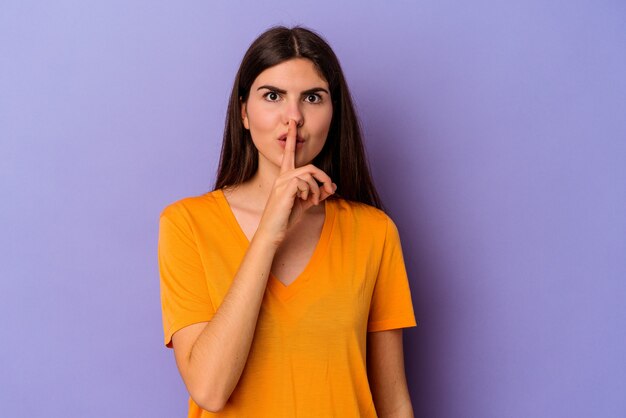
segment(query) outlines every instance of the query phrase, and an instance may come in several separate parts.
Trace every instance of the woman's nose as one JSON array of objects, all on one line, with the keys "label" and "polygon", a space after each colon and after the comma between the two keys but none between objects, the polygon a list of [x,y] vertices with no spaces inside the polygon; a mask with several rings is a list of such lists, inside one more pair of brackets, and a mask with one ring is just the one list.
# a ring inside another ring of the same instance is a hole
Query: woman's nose
[{"label": "woman's nose", "polygon": [[285,115],[285,121],[284,119],[285,124],[288,124],[290,119],[292,119],[297,122],[297,126],[302,126],[303,122],[303,115],[302,111],[300,107],[300,103],[296,102],[297,103],[287,103]]}]

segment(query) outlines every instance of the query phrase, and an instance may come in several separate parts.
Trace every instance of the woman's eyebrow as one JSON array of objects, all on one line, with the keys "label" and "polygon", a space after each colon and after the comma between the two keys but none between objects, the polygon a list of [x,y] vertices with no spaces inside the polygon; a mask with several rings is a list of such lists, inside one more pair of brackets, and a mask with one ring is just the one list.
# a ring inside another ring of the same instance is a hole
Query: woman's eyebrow
[{"label": "woman's eyebrow", "polygon": [[[269,85],[263,85],[258,88],[257,91],[264,88],[278,92],[278,93],[285,94],[286,92],[285,90],[277,88],[277,87]],[[301,94],[308,94],[315,93],[321,91],[325,92],[325,93],[329,94],[329,93],[326,89],[319,87],[314,87],[316,88],[309,89],[302,92]]]}]

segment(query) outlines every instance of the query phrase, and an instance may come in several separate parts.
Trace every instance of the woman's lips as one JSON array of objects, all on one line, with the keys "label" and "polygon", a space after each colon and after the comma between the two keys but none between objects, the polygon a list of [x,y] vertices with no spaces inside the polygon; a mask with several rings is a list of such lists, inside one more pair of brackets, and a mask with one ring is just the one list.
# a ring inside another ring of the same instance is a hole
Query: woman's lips
[{"label": "woman's lips", "polygon": [[[283,134],[277,139],[280,140],[285,141],[287,136],[287,133]],[[304,139],[302,137],[298,136],[296,138],[297,143],[298,142],[304,142]]]},{"label": "woman's lips", "polygon": [[[304,141],[297,141],[296,144],[296,149],[299,149],[303,147]],[[286,138],[285,140],[281,140],[279,139],[278,141],[281,147],[284,148],[286,147]]]},{"label": "woman's lips", "polygon": [[[278,138],[278,140],[282,148],[283,146],[283,149],[286,145],[286,140],[287,134],[285,133]],[[302,147],[304,142],[305,142],[303,138],[299,136],[297,136],[296,141],[296,149],[298,149]]]}]

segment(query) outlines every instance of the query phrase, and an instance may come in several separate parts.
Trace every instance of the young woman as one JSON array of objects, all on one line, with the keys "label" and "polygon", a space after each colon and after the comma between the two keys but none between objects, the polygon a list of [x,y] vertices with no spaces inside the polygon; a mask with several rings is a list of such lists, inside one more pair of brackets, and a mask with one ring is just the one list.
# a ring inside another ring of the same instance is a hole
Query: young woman
[{"label": "young woman", "polygon": [[236,76],[228,108],[219,168],[214,189],[207,193],[177,200],[161,212],[158,249],[165,346],[173,348],[178,368],[190,395],[188,417],[413,417],[404,371],[402,328],[416,326],[398,231],[390,217],[385,213],[369,174],[358,121],[338,59],[328,44],[316,32],[300,27],[273,27],[259,36],[248,49]]}]

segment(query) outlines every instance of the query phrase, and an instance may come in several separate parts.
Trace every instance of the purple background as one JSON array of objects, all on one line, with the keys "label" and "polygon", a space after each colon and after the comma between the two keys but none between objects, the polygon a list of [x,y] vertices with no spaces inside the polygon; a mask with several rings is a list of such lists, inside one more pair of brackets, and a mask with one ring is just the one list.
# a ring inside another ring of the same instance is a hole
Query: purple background
[{"label": "purple background", "polygon": [[12,0],[0,6],[0,139],[1,207],[0,320],[2,324],[0,409],[5,417],[184,417],[188,399],[170,350],[163,347],[156,252],[159,213],[168,202],[210,190],[218,161],[227,99],[240,59],[251,41],[271,24],[303,24],[322,32],[338,54],[359,108],[374,179],[400,230],[419,326],[405,332],[406,369],[416,417],[626,417],[626,7],[623,1],[375,2],[251,2],[71,1],[37,2]]}]

